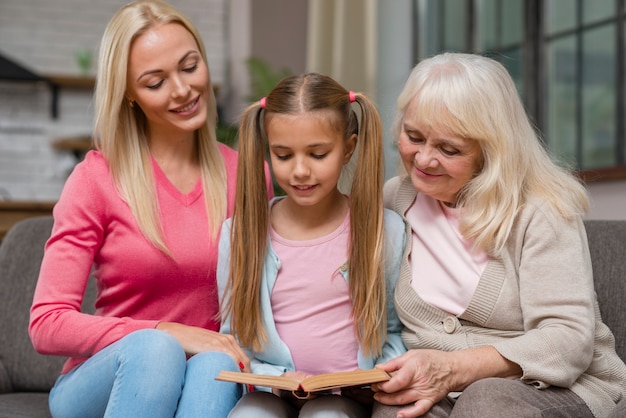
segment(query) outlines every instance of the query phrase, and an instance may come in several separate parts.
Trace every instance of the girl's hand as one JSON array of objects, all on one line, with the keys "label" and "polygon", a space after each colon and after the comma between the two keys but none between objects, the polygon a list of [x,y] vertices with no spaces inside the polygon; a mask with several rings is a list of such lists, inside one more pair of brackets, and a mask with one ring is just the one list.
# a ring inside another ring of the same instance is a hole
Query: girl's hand
[{"label": "girl's hand", "polygon": [[199,327],[189,326],[172,322],[160,322],[156,328],[170,334],[176,338],[184,349],[188,356],[192,356],[201,352],[210,351],[220,351],[225,353],[232,357],[236,364],[243,365],[242,371],[250,371],[250,362],[247,356],[238,344],[232,335],[217,332],[204,329]]},{"label": "girl's hand", "polygon": [[436,350],[410,350],[404,354],[377,367],[393,374],[390,380],[372,385],[372,390],[376,391],[374,398],[381,403],[391,405],[409,405],[398,413],[398,417],[417,417],[426,413],[452,390],[454,385],[452,381],[453,373],[450,353]]}]

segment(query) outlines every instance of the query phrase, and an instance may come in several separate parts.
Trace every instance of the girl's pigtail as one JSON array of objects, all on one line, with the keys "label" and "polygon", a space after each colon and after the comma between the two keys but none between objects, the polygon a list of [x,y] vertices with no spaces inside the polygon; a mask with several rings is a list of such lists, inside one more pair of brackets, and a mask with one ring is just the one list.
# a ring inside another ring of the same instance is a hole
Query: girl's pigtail
[{"label": "girl's pigtail", "polygon": [[228,286],[230,290],[230,297],[227,302],[226,308],[231,317],[232,332],[244,347],[260,350],[266,336],[260,312],[260,287],[263,267],[267,246],[267,238],[269,223],[268,197],[265,179],[265,138],[262,132],[261,125],[263,110],[259,102],[249,106],[243,114],[239,131],[237,180],[231,234],[231,260]]},{"label": "girl's pigtail", "polygon": [[386,292],[383,261],[384,225],[384,208],[382,192],[384,179],[382,133],[380,117],[374,104],[365,96],[357,93],[354,98],[361,108],[361,125],[359,131],[358,161],[355,170],[351,193],[351,244],[349,264],[350,278],[350,287],[353,303],[354,320],[358,324],[357,334],[366,353],[376,355],[382,353],[382,345],[386,338]]}]

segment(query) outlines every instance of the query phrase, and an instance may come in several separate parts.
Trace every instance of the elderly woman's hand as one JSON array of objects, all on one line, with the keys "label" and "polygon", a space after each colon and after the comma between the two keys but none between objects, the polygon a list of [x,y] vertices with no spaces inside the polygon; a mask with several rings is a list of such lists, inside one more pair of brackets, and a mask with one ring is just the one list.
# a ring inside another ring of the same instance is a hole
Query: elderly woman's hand
[{"label": "elderly woman's hand", "polygon": [[393,375],[389,381],[372,385],[372,389],[376,392],[374,398],[381,403],[389,405],[408,405],[399,412],[398,417],[412,418],[425,414],[434,405],[450,393],[464,390],[468,385],[480,379],[488,377],[519,378],[522,374],[521,368],[516,364],[502,357],[496,349],[489,346],[468,349],[448,352],[438,350],[416,349],[410,350],[401,356],[386,363],[378,366]]},{"label": "elderly woman's hand", "polygon": [[453,374],[453,366],[451,362],[451,353],[435,350],[410,350],[404,354],[378,367],[392,374],[392,378],[386,382],[376,384],[371,387],[376,393],[373,397],[381,403],[391,405],[407,405],[407,408],[400,411],[398,416],[405,417],[415,417],[425,414],[435,404],[445,397],[453,388],[452,378]]}]

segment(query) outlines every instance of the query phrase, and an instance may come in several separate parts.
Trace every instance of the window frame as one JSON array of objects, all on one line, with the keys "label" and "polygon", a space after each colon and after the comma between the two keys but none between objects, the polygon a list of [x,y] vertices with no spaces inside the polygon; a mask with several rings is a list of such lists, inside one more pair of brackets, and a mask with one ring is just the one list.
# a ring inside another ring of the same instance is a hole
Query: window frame
[{"label": "window frame", "polygon": [[[626,11],[625,0],[615,0],[616,10],[612,16],[590,23],[582,22],[582,0],[576,0],[577,20],[575,27],[547,34],[545,18],[548,2],[544,0],[523,0],[522,5],[524,16],[522,41],[518,44],[498,45],[488,50],[482,50],[478,44],[479,12],[480,0],[466,0],[467,14],[469,21],[465,26],[466,32],[466,52],[474,52],[496,57],[504,56],[514,48],[519,48],[523,58],[521,65],[522,77],[522,87],[520,92],[530,118],[542,133],[547,132],[547,88],[548,78],[547,57],[548,45],[556,39],[574,35],[576,40],[576,67],[582,70],[583,58],[581,41],[586,32],[612,23],[616,24],[615,56],[616,98],[614,164],[601,168],[581,169],[583,147],[582,114],[583,107],[581,93],[583,87],[580,70],[575,82],[576,98],[576,174],[586,182],[606,181],[626,179],[626,43],[625,39]],[[428,47],[420,37],[424,33],[420,12],[425,10],[429,0],[415,0],[414,13],[414,64],[427,55],[427,50],[443,51],[445,18],[444,2],[436,2],[437,36],[434,47]],[[492,0],[498,17],[495,26],[496,40],[501,38],[502,22],[502,2],[508,0]],[[433,16],[428,16],[430,22]],[[428,40],[432,45],[433,40]]]}]

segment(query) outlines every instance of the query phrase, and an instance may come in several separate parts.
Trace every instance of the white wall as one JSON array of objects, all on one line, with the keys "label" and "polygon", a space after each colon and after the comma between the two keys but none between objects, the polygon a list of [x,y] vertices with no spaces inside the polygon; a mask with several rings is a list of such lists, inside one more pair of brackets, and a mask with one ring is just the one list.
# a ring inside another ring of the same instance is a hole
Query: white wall
[{"label": "white wall", "polygon": [[[89,135],[92,131],[93,111],[90,89],[62,88],[59,95],[59,117],[55,119],[50,115],[51,91],[47,84],[9,82],[0,80],[0,199],[25,200],[56,200],[75,161],[72,153],[53,150],[51,144],[60,137]],[[37,73],[45,75],[78,76],[80,71],[75,59],[76,50],[85,49],[93,50],[92,76],[95,71],[95,62],[100,38],[109,19],[126,0],[0,0],[0,53]],[[206,47],[209,64],[214,83],[221,84],[226,80],[226,0],[169,0],[173,4],[182,10],[198,27]]]}]

